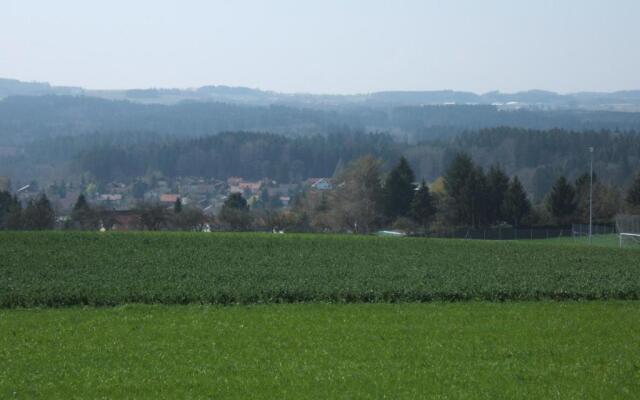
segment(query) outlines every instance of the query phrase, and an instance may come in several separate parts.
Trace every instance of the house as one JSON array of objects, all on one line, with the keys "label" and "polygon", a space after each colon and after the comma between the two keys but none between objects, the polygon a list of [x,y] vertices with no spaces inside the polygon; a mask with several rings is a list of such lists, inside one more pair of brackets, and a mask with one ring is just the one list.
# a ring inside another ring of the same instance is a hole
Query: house
[{"label": "house", "polygon": [[114,210],[110,211],[106,211],[102,216],[102,227],[107,230],[122,231],[138,230],[140,227],[140,213],[133,210]]},{"label": "house", "polygon": [[266,189],[269,196],[272,197],[287,196],[293,194],[297,192],[299,188],[297,184],[279,184],[274,187],[270,187]]},{"label": "house", "polygon": [[305,186],[307,186],[313,189],[320,190],[328,190],[333,189],[333,185],[331,182],[330,178],[310,178],[305,181]]},{"label": "house", "polygon": [[99,194],[96,200],[100,202],[117,202],[121,201],[123,197],[122,194]]},{"label": "house", "polygon": [[238,186],[243,192],[248,190],[249,191],[253,194],[257,193],[260,189],[262,186],[263,182],[259,181],[255,182],[239,182]]},{"label": "house", "polygon": [[172,204],[176,203],[177,200],[180,199],[182,200],[180,195],[178,194],[164,194],[160,195],[160,202],[163,203],[168,203]]},{"label": "house", "polygon": [[243,178],[239,177],[229,177],[227,180],[227,184],[230,186],[238,186],[242,181],[243,183]]},{"label": "house", "polygon": [[229,187],[229,193],[238,193],[245,194],[250,193],[248,194],[254,195],[259,192],[263,184],[263,181],[251,182],[245,182],[243,181]]},{"label": "house", "polygon": [[283,207],[288,207],[291,199],[290,196],[280,196],[279,199]]}]

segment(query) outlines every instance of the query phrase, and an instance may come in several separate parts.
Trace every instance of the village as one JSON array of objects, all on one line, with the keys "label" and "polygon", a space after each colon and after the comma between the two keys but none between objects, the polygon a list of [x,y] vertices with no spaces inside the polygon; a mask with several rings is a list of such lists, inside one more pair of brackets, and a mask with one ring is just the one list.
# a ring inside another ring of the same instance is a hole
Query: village
[{"label": "village", "polygon": [[178,202],[183,207],[198,211],[209,218],[219,214],[223,205],[231,194],[241,194],[251,209],[260,208],[275,210],[285,210],[289,209],[295,196],[306,190],[317,191],[329,190],[333,188],[332,178],[310,178],[298,183],[280,183],[268,178],[257,180],[249,180],[235,176],[224,180],[200,177],[182,177],[171,179],[158,179],[154,178],[147,180],[137,179],[130,182],[111,182],[99,185],[93,182],[76,185],[69,183],[55,183],[42,188],[35,182],[15,188],[11,188],[11,182],[6,178],[0,179],[1,190],[8,190],[14,193],[20,202],[24,205],[35,199],[42,193],[46,194],[57,217],[57,223],[62,226],[70,217],[81,193],[91,206],[110,214],[119,224],[120,229],[131,229],[128,222],[141,206],[161,206],[171,211]]}]

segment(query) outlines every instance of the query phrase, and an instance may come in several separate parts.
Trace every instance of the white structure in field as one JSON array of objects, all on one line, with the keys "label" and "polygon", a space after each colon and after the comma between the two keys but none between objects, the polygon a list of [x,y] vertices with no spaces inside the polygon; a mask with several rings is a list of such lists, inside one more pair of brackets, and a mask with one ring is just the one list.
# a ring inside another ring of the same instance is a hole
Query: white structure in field
[{"label": "white structure in field", "polygon": [[626,215],[623,214],[616,216],[616,227],[618,232],[619,238],[619,242],[621,248],[625,240],[631,241],[635,243],[640,243],[640,215]]}]

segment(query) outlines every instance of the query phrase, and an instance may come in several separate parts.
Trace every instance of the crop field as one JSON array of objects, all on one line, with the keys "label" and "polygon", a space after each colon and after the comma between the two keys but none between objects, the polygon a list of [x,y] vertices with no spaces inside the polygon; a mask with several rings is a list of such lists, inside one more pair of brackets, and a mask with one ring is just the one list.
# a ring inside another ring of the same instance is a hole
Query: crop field
[{"label": "crop field", "polygon": [[559,242],[508,242],[323,235],[21,232],[0,234],[0,398],[58,399],[81,398],[285,398],[407,398],[634,398],[640,390],[640,306],[640,252]]},{"label": "crop field", "polygon": [[104,398],[170,399],[189,398],[286,399],[419,398],[534,399],[635,399],[640,391],[640,308],[636,303],[621,301],[488,303],[484,302],[408,304],[303,304],[242,306],[195,306],[130,305],[107,308],[84,308],[0,310],[0,398],[37,399]]},{"label": "crop field", "polygon": [[171,233],[27,233],[0,233],[0,307],[95,305],[115,305],[133,303],[185,304],[243,304],[309,302],[407,302],[479,300],[501,301],[505,300],[636,299],[640,297],[640,254],[633,250],[563,246],[521,242],[501,242],[411,238],[387,238],[323,235],[219,234]]}]

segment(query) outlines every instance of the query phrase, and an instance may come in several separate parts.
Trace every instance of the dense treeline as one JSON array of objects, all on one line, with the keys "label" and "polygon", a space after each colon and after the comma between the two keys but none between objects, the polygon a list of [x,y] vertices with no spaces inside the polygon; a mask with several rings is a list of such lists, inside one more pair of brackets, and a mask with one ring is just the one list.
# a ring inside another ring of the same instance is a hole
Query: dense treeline
[{"label": "dense treeline", "polygon": [[599,130],[603,129],[640,130],[640,113],[566,110],[545,111],[527,110],[503,111],[489,105],[408,106],[404,107],[373,107],[365,105],[333,106],[310,108],[277,105],[255,106],[207,102],[183,102],[175,105],[143,104],[81,96],[10,97],[0,101],[0,145],[21,144],[37,138],[86,134],[98,131],[151,131],[161,135],[200,136],[226,131],[257,131],[284,134],[293,136],[334,133],[347,129],[367,131],[388,131],[399,137],[416,142],[437,137],[450,137],[463,131],[504,126],[537,129]]},{"label": "dense treeline", "polygon": [[299,181],[311,177],[333,176],[335,170],[342,160],[351,160],[369,153],[384,159],[390,159],[400,155],[401,147],[385,134],[336,134],[296,138],[287,138],[276,135],[239,132],[222,134],[167,143],[147,143],[124,146],[119,145],[98,147],[82,152],[77,159],[80,169],[89,172],[99,180],[107,181],[138,176],[157,171],[168,177],[185,176],[204,176],[225,179],[230,176],[241,176],[247,179],[261,179],[267,177],[282,182]]},{"label": "dense treeline", "polygon": [[396,141],[388,134],[348,133],[291,138],[275,135],[248,133],[228,133],[200,138],[151,142],[143,140],[135,144],[107,144],[79,151],[77,159],[80,170],[90,172],[101,180],[119,179],[123,177],[142,175],[150,171],[158,171],[169,177],[190,175],[223,178],[234,175],[254,179],[269,177],[283,182],[300,180],[316,176],[332,176],[339,161],[345,163],[365,154],[371,154],[388,162],[404,154],[415,170],[417,179],[432,181],[441,176],[455,155],[461,151],[468,153],[480,166],[487,168],[498,161],[508,174],[520,176],[522,183],[536,201],[542,200],[557,176],[563,175],[576,180],[589,166],[589,146],[595,147],[594,167],[602,181],[623,186],[630,184],[632,172],[640,168],[640,135],[604,131],[599,132],[539,131],[508,128],[495,128],[472,133],[466,133],[450,141],[428,142],[416,146]]},{"label": "dense treeline", "polygon": [[608,131],[590,131],[576,132],[557,129],[544,131],[502,127],[463,133],[450,141],[442,142],[427,142],[407,148],[404,153],[416,170],[418,175],[428,180],[433,180],[440,176],[456,154],[462,151],[466,152],[482,167],[489,168],[491,164],[499,163],[509,175],[518,175],[534,201],[541,201],[559,175],[575,180],[589,168],[589,147],[594,147],[594,169],[603,182],[624,187],[630,184],[633,173],[640,168],[640,136],[635,133],[623,133]]},{"label": "dense treeline", "polygon": [[575,132],[557,129],[545,131],[500,127],[477,131],[469,131],[449,140],[435,140],[412,144],[383,133],[368,134],[344,128],[340,133],[291,137],[273,134],[238,132],[191,138],[182,138],[143,131],[120,131],[89,135],[56,137],[37,140],[16,154],[0,156],[0,169],[15,182],[30,183],[33,179],[42,183],[62,180],[79,182],[81,174],[102,182],[114,180],[129,180],[150,173],[159,173],[168,177],[191,176],[214,177],[224,179],[230,176],[242,176],[248,179],[270,178],[282,182],[297,181],[311,177],[332,176],[338,164],[344,164],[365,154],[371,154],[385,161],[383,169],[388,170],[391,162],[404,155],[414,170],[417,180],[433,181],[442,175],[454,156],[461,151],[468,153],[485,170],[497,161],[508,175],[517,175],[534,202],[541,202],[559,174],[575,180],[589,168],[589,147],[594,146],[594,169],[603,183],[626,187],[631,183],[632,173],[640,168],[640,135],[632,132],[594,131]]},{"label": "dense treeline", "polygon": [[[370,232],[380,228],[391,226],[410,231],[439,231],[462,227],[487,227],[507,225],[517,228],[524,226],[565,226],[574,223],[588,223],[591,180],[587,173],[572,181],[561,175],[557,177],[542,203],[534,205],[524,189],[518,176],[508,176],[498,163],[485,170],[466,153],[457,153],[446,169],[443,178],[429,187],[423,183],[416,185],[414,174],[407,160],[403,158],[385,175],[380,169],[382,161],[369,156],[352,161],[338,177],[336,188],[329,192],[305,192],[294,203],[294,213],[298,226],[303,225],[312,230]],[[625,195],[616,187],[602,183],[594,175],[593,186],[593,220],[597,223],[611,224],[616,214],[624,211],[634,213],[640,212],[640,172]]]}]

